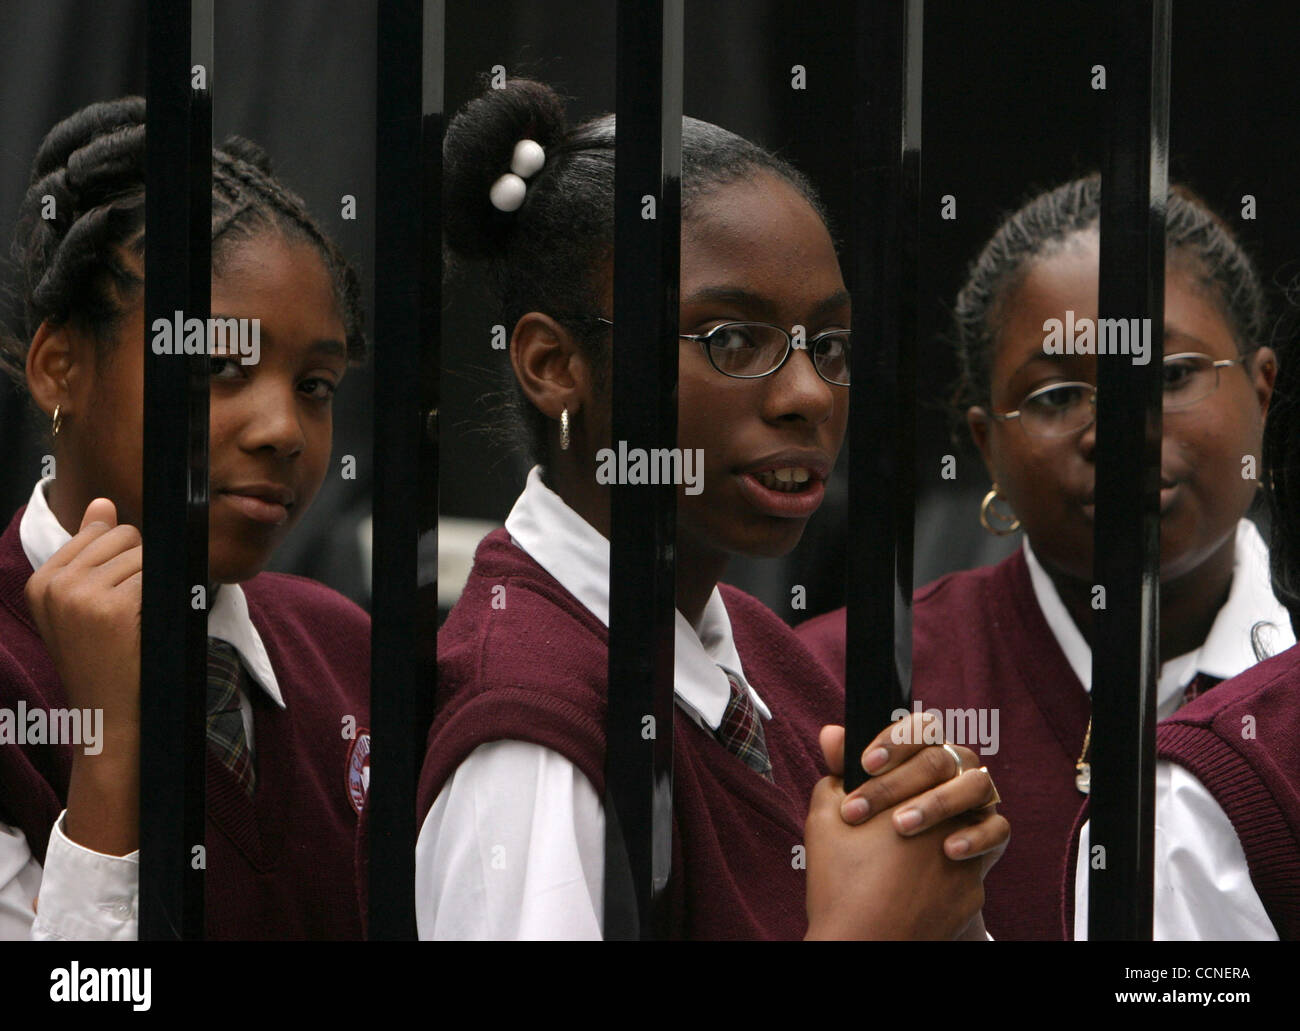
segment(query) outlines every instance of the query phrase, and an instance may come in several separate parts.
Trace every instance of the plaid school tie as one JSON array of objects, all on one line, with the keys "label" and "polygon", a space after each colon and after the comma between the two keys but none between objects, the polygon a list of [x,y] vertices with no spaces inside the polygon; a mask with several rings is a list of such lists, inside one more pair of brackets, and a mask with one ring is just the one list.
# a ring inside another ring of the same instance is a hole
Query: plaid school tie
[{"label": "plaid school tie", "polygon": [[234,646],[220,639],[208,637],[207,701],[207,741],[223,764],[234,774],[251,798],[254,786],[254,772],[241,714],[238,689],[242,667]]},{"label": "plaid school tie", "polygon": [[748,692],[732,674],[726,673],[731,689],[731,698],[716,734],[717,739],[730,751],[769,781],[773,780],[771,764],[765,741],[762,721]]}]

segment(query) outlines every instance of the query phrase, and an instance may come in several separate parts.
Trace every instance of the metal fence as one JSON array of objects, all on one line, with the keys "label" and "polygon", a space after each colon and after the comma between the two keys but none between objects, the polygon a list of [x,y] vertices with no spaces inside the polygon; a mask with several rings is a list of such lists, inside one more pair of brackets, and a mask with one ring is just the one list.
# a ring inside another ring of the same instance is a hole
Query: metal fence
[{"label": "metal fence", "polygon": [[[372,938],[413,938],[414,788],[436,673],[435,590],[417,581],[417,539],[437,524],[443,5],[433,0],[395,0],[379,6],[376,258],[372,719],[373,779],[365,816],[369,834],[369,933]],[[884,725],[909,688],[912,506],[911,455],[914,422],[923,0],[860,0],[855,25],[856,84],[849,171],[857,188],[852,225],[854,338],[869,341],[851,389],[851,526],[868,528],[848,543],[848,755],[854,755]],[[160,361],[146,350],[145,586],[142,677],[143,736],[140,930],[148,939],[202,936],[202,874],[189,859],[202,835],[206,611],[191,601],[206,582],[207,378],[201,359]],[[1112,645],[1094,653],[1093,841],[1108,848],[1106,868],[1092,871],[1091,936],[1140,939],[1151,935],[1154,697],[1160,414],[1157,360],[1140,367],[1114,356],[1100,359],[1095,580],[1107,590],[1097,632]],[[674,488],[614,487],[612,516],[605,929],[609,939],[662,936],[671,863]],[[645,448],[674,447],[684,0],[658,0],[618,7],[614,437]],[[207,314],[212,83],[212,4],[150,0],[148,42],[149,135],[146,326],[161,313]],[[1162,326],[1170,10],[1168,0],[1112,5],[1111,131],[1105,143],[1100,316],[1151,317],[1157,350]],[[645,196],[655,197],[657,218],[640,217]],[[201,90],[190,71],[199,64],[208,72]]]}]

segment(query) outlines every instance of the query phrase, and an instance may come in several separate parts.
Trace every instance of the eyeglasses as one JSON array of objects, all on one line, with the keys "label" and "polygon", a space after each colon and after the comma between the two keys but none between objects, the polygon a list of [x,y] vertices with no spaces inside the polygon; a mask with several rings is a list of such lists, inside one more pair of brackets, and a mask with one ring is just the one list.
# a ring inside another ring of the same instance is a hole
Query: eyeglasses
[{"label": "eyeglasses", "polygon": [[[1025,432],[1031,436],[1047,438],[1063,437],[1082,431],[1092,425],[1096,416],[1096,387],[1081,381],[1048,384],[1027,394],[1017,410],[1004,413],[990,412],[991,417],[999,421],[1018,419]],[[1188,408],[1210,396],[1218,388],[1220,370],[1249,361],[1250,354],[1231,359],[1215,360],[1206,354],[1188,352],[1165,356],[1163,363],[1163,412],[1170,412]]]},{"label": "eyeglasses", "polygon": [[[831,385],[848,386],[850,382],[850,331],[845,329],[828,330],[797,343],[790,333],[778,326],[754,322],[726,322],[702,334],[679,334],[680,338],[699,342],[712,367],[727,377],[745,379],[762,378],[778,371],[796,349],[807,349],[819,376]],[[587,320],[613,326],[613,322],[600,316],[555,316],[560,320]]]}]

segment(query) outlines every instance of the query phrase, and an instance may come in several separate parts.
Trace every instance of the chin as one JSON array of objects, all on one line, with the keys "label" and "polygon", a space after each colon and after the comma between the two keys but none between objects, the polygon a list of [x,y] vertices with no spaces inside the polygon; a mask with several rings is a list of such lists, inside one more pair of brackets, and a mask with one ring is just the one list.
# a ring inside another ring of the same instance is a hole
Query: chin
[{"label": "chin", "polygon": [[270,560],[270,553],[263,555],[209,556],[209,579],[216,583],[227,584],[236,584],[250,580],[263,571]]},{"label": "chin", "polygon": [[797,522],[780,519],[779,523],[794,524],[779,527],[773,531],[752,533],[744,541],[729,549],[732,553],[749,558],[779,559],[786,556],[800,543],[806,524],[802,521]]}]

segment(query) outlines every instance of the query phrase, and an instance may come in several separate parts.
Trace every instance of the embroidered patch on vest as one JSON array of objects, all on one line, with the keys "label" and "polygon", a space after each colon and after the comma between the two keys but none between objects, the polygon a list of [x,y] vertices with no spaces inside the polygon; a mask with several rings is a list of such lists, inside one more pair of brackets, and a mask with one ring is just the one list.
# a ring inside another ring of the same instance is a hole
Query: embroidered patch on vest
[{"label": "embroidered patch on vest", "polygon": [[351,745],[346,765],[346,786],[349,800],[355,812],[359,815],[363,809],[370,778],[370,758],[371,744],[369,731],[365,728],[358,728],[358,732]]}]

